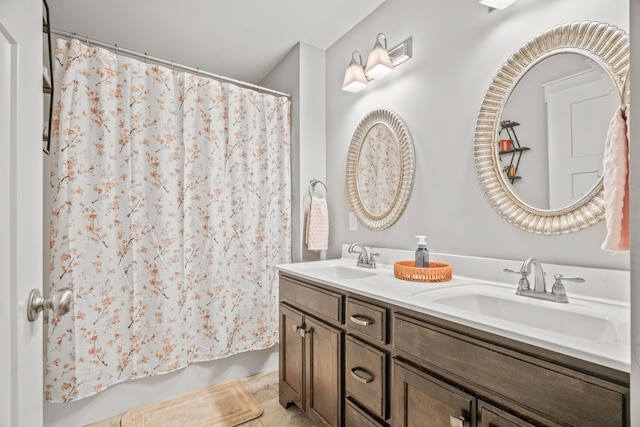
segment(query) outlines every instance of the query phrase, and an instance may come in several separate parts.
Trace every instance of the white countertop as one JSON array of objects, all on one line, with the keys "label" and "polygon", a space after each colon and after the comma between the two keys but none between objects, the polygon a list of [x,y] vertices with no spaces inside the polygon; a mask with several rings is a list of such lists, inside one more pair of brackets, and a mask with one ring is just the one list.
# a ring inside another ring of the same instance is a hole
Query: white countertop
[{"label": "white countertop", "polygon": [[[544,301],[515,295],[517,277],[508,276],[511,283],[481,278],[456,275],[456,267],[453,263],[454,278],[450,281],[439,283],[410,282],[395,278],[392,265],[379,264],[375,270],[357,267],[355,259],[338,259],[278,265],[279,270],[320,283],[368,297],[467,326],[602,365],[625,372],[630,372],[630,305],[623,297],[610,299],[573,293],[567,288],[570,302],[566,304]],[[519,304],[524,301],[533,313],[555,310],[567,311],[574,314],[587,313],[605,321],[611,330],[605,339],[589,339],[478,314],[429,300],[434,295],[454,291],[459,294],[468,289],[472,293],[475,285],[487,285],[484,289],[496,290]],[[343,267],[373,274],[368,277],[348,279],[328,276],[322,273],[333,267]],[[603,278],[614,277],[624,281],[624,271],[620,276],[605,270]],[[625,292],[612,292],[618,297]],[[432,260],[440,260],[446,256],[435,259],[432,255]],[[513,264],[504,266],[514,268]],[[598,280],[595,275],[591,281]],[[494,264],[490,270],[495,270]],[[566,274],[576,274],[572,271]]]}]

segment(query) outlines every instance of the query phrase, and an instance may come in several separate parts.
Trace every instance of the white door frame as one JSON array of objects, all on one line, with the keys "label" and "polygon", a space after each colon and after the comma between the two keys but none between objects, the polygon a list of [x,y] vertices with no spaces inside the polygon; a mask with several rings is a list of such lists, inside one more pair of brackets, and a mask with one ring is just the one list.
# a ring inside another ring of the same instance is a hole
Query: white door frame
[{"label": "white door frame", "polygon": [[43,330],[42,315],[37,322],[28,322],[26,312],[26,301],[31,288],[42,289],[42,217],[43,202],[42,197],[42,128],[43,106],[42,83],[42,2],[35,0],[0,0],[0,278],[0,415],[0,425],[16,427],[39,427],[43,425]]},{"label": "white door frame", "polygon": [[631,80],[631,98],[636,100],[634,107],[630,108],[629,117],[630,131],[630,205],[631,251],[630,257],[631,275],[631,388],[630,394],[631,420],[630,426],[640,425],[640,154],[638,150],[640,146],[640,85],[640,30],[633,30],[640,28],[640,0],[630,0],[630,52],[631,72],[629,76]]}]

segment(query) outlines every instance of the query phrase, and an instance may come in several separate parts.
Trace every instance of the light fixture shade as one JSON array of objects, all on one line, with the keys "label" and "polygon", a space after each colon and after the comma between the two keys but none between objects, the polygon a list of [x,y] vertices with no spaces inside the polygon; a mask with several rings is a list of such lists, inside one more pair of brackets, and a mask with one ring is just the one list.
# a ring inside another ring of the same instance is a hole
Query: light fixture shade
[{"label": "light fixture shade", "polygon": [[350,63],[345,72],[344,80],[342,85],[342,89],[349,92],[358,92],[367,87],[368,81],[365,75],[363,67],[361,63],[361,57],[360,61],[356,61],[355,57],[356,53],[359,57],[361,53],[354,51],[352,55],[352,59]]},{"label": "light fixture shade", "polygon": [[[365,71],[365,75],[370,79],[382,79],[392,71],[393,71],[393,66],[387,48],[387,40],[384,33],[378,33],[374,46],[368,57],[367,64]],[[381,37],[384,42],[384,47],[380,42]]]},{"label": "light fixture shade", "polygon": [[479,3],[488,7],[496,9],[503,9],[507,7],[516,1],[517,0],[480,0]]},{"label": "light fixture shade", "polygon": [[370,53],[367,61],[367,65],[365,71],[365,75],[369,78],[378,80],[383,78],[393,71],[393,67],[387,50],[378,43],[377,42],[373,49]]}]

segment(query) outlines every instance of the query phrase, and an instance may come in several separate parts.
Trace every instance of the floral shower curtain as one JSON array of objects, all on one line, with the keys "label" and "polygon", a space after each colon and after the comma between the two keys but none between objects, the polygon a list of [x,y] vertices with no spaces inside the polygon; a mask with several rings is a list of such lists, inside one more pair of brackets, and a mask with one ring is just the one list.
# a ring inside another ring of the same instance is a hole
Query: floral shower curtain
[{"label": "floral shower curtain", "polygon": [[276,264],[290,261],[290,100],[142,62],[74,41],[58,40],[56,55],[54,113],[52,128],[51,164],[50,289],[71,288],[75,297],[73,311],[63,317],[49,316],[45,396],[51,402],[65,402],[89,396],[119,382],[173,371],[190,364],[272,346],[277,342],[278,296]]}]

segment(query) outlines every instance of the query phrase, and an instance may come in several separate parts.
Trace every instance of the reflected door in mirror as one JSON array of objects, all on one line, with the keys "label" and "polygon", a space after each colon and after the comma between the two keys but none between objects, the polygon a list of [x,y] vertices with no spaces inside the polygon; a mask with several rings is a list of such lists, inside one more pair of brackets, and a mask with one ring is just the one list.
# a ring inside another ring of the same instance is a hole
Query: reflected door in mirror
[{"label": "reflected door in mirror", "polygon": [[[511,189],[516,197],[531,206],[541,210],[555,210],[564,208],[580,200],[598,184],[601,176],[604,147],[609,123],[615,112],[619,102],[618,90],[614,81],[601,65],[584,55],[573,53],[563,53],[550,56],[537,63],[518,81],[510,95],[503,111],[502,120],[508,119],[519,122],[518,133],[521,144],[531,148],[522,159],[518,166],[518,174],[522,179],[511,183]],[[504,155],[499,157],[503,168],[508,165],[509,157]]]},{"label": "reflected door in mirror", "polygon": [[[605,144],[609,122],[618,108],[619,100],[615,85],[603,69],[598,66],[583,75],[571,76],[564,81],[555,83],[546,87],[547,98],[549,159],[549,204],[551,209],[558,209],[570,205],[589,193],[601,177]],[[583,81],[586,76],[590,76],[590,81]]]}]

